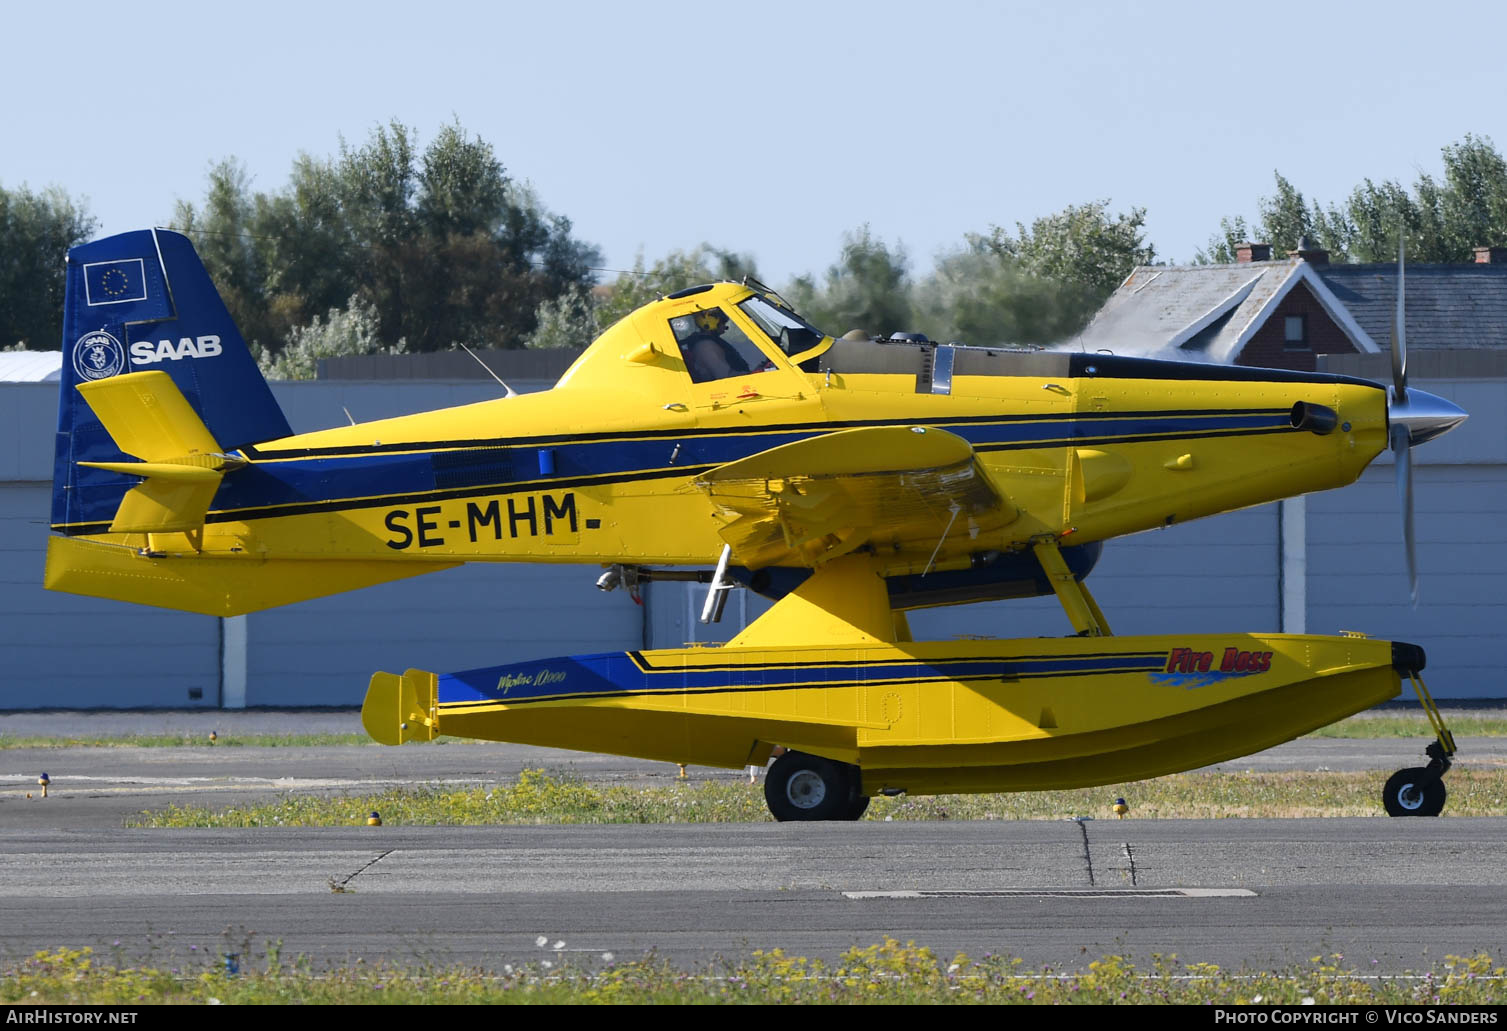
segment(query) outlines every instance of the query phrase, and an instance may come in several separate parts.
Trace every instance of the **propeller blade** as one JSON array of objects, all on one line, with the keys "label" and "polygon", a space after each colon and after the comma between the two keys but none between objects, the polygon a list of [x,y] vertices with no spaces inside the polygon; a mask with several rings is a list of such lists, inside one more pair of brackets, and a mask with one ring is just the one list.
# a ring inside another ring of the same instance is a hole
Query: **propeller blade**
[{"label": "propeller blade", "polygon": [[1407,393],[1405,323],[1405,288],[1404,245],[1400,237],[1397,277],[1396,304],[1392,329],[1391,344],[1392,371],[1395,396],[1399,402],[1405,401]]},{"label": "propeller blade", "polygon": [[1401,423],[1391,426],[1390,441],[1394,456],[1399,504],[1402,516],[1402,528],[1407,572],[1412,606],[1416,609],[1418,602],[1418,579],[1414,527],[1414,514],[1411,457],[1412,441],[1407,427]]}]

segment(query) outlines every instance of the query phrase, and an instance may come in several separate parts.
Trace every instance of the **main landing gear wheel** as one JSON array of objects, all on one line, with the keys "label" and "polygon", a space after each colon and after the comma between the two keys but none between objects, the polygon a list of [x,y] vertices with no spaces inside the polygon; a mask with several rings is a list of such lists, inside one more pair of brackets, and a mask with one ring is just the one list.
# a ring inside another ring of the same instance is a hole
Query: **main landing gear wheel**
[{"label": "main landing gear wheel", "polygon": [[859,770],[853,766],[810,754],[790,751],[776,759],[765,777],[764,792],[769,809],[777,821],[827,821],[860,819],[867,807],[869,799],[858,794],[860,783]]},{"label": "main landing gear wheel", "polygon": [[1388,780],[1383,792],[1383,804],[1388,815],[1393,817],[1406,816],[1438,816],[1444,807],[1447,796],[1446,788],[1437,771],[1424,768],[1408,768],[1396,772]]}]

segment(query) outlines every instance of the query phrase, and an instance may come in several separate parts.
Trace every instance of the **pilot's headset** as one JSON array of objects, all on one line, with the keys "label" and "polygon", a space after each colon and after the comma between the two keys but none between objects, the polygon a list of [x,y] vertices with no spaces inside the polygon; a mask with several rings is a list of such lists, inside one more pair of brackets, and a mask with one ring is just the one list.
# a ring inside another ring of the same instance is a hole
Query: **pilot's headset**
[{"label": "pilot's headset", "polygon": [[715,308],[697,312],[693,318],[699,331],[719,336],[725,331],[728,325],[728,319],[720,309]]}]

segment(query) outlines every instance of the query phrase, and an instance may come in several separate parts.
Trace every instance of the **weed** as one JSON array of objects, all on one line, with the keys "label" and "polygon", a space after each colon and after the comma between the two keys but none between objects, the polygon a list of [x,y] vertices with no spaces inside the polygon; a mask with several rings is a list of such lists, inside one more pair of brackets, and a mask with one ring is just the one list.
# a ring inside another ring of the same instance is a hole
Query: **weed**
[{"label": "weed", "polygon": [[[419,786],[390,789],[379,794],[339,796],[286,795],[274,801],[219,809],[176,805],[130,818],[129,825],[141,827],[268,827],[349,826],[363,823],[368,812],[380,810],[385,825],[445,825],[764,822],[770,819],[760,787],[738,780],[677,782],[662,786],[595,785],[573,776],[525,769],[513,784],[457,789]],[[1182,773],[1146,781],[1084,789],[1013,793],[874,798],[866,819],[899,821],[1060,819],[1074,815],[1095,815],[1109,820],[1117,796],[1128,800],[1132,818],[1284,818],[1382,815],[1379,794],[1385,775],[1376,771]],[[1456,767],[1450,774],[1447,816],[1500,815],[1507,811],[1507,769]]]}]

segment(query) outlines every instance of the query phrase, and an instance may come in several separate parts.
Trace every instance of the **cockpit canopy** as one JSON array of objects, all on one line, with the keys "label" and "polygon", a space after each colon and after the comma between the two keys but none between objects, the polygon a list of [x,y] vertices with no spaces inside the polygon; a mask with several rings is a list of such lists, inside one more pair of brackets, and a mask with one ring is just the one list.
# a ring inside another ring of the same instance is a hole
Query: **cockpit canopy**
[{"label": "cockpit canopy", "polygon": [[[756,291],[741,300],[729,297],[727,304],[706,306],[689,313],[672,317],[669,322],[683,360],[693,382],[700,383],[771,370],[777,367],[777,359],[768,352],[772,343],[782,355],[797,361],[808,352],[814,352],[824,341],[826,335],[769,295]],[[758,332],[752,337],[745,327],[750,322]],[[742,320],[733,315],[734,309],[747,318]]]},{"label": "cockpit canopy", "polygon": [[778,295],[759,284],[721,283],[694,287],[674,293],[635,311],[605,331],[559,380],[560,387],[600,381],[602,386],[621,373],[624,359],[641,367],[681,373],[697,384],[776,371],[794,372],[831,346],[832,339],[792,310]]}]

